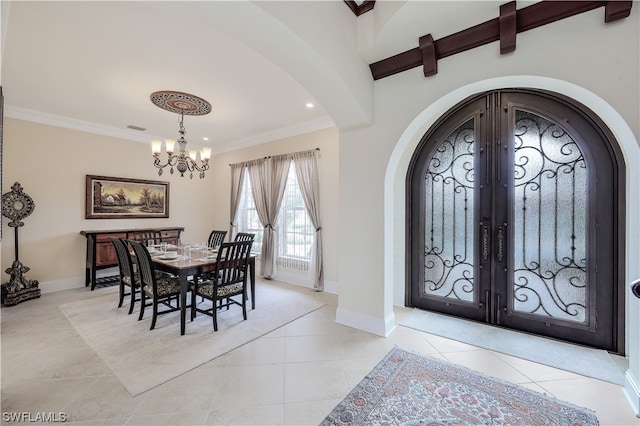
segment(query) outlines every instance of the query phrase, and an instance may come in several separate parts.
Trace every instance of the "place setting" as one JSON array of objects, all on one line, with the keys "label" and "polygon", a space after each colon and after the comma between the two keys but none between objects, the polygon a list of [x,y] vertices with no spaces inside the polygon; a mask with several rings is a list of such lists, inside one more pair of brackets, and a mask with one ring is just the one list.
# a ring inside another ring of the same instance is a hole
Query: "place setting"
[{"label": "place setting", "polygon": [[185,260],[190,258],[184,254],[179,254],[180,247],[172,244],[164,243],[159,244],[149,244],[146,248],[153,259],[170,261]]}]

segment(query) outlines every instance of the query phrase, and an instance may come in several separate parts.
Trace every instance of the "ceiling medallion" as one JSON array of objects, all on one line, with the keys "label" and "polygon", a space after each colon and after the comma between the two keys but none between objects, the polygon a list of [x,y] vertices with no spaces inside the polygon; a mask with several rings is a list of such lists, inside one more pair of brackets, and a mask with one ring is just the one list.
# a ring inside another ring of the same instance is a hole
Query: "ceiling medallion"
[{"label": "ceiling medallion", "polygon": [[190,150],[187,155],[186,146],[187,142],[185,136],[186,131],[183,124],[183,115],[205,115],[211,112],[212,108],[210,103],[200,97],[183,92],[171,91],[158,91],[149,95],[152,103],[163,109],[180,115],[179,124],[178,153],[174,154],[175,140],[169,139],[165,140],[167,159],[163,164],[160,159],[162,148],[162,141],[155,140],[151,142],[154,166],[158,168],[158,175],[162,175],[163,168],[169,166],[172,175],[175,167],[182,177],[187,171],[193,179],[193,172],[197,171],[201,179],[205,177],[205,172],[209,167],[209,161],[211,154],[211,148],[203,147],[199,154],[200,159],[198,161],[198,151]]},{"label": "ceiling medallion", "polygon": [[174,91],[158,91],[151,94],[150,97],[151,101],[158,107],[174,113],[188,115],[205,115],[211,112],[212,108],[210,103],[203,99],[197,96],[182,92]]}]

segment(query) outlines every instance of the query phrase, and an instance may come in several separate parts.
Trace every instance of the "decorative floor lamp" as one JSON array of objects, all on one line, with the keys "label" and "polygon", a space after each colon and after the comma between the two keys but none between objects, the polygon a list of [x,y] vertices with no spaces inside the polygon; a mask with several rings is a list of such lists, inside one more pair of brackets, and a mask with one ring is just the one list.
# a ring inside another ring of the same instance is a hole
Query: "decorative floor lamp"
[{"label": "decorative floor lamp", "polygon": [[23,275],[31,269],[21,263],[19,259],[18,244],[18,228],[25,225],[21,220],[27,217],[33,212],[35,205],[31,197],[23,192],[20,183],[16,182],[12,187],[12,191],[2,195],[2,215],[12,220],[8,225],[15,228],[15,259],[11,267],[4,271],[10,275],[10,281],[1,285],[1,302],[6,306],[12,306],[27,300],[41,297],[41,291],[38,287],[38,281],[25,278]]}]

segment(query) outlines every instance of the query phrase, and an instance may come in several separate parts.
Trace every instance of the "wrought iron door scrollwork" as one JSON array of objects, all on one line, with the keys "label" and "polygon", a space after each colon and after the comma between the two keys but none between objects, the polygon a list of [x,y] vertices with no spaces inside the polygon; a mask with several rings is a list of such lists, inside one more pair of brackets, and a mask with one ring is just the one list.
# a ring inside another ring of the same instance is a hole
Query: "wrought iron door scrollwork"
[{"label": "wrought iron door scrollwork", "polygon": [[587,172],[585,160],[577,144],[563,128],[541,116],[524,111],[516,111],[515,147],[514,212],[515,217],[514,244],[514,310],[554,318],[578,322],[586,322],[586,282],[587,264],[586,260],[587,222]]},{"label": "wrought iron door scrollwork", "polygon": [[474,153],[475,141],[473,120],[469,120],[451,133],[438,146],[430,159],[428,168],[425,174],[425,202],[430,213],[425,228],[424,281],[423,290],[425,294],[463,301],[473,301],[473,270],[474,264],[473,227]]}]

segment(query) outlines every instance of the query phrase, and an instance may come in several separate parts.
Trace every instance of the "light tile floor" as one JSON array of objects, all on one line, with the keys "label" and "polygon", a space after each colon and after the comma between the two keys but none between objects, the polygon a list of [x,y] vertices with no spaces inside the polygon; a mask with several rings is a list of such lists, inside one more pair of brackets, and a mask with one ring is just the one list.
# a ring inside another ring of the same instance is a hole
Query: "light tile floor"
[{"label": "light tile floor", "polygon": [[[1,381],[2,423],[10,413],[30,412],[34,419],[37,413],[64,413],[72,423],[102,425],[317,425],[348,392],[395,346],[441,358],[594,410],[602,425],[640,425],[640,420],[634,416],[621,387],[611,384],[400,326],[386,339],[335,323],[336,296],[321,294],[330,304],[204,365],[134,398],[130,396],[104,362],[91,350],[58,309],[58,305],[97,295],[83,288],[44,295],[39,299],[1,309],[2,376]],[[398,306],[396,313],[397,323],[411,311]]]}]

